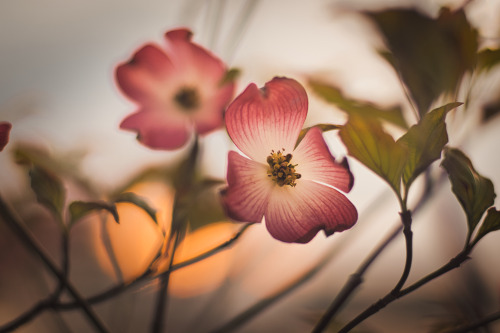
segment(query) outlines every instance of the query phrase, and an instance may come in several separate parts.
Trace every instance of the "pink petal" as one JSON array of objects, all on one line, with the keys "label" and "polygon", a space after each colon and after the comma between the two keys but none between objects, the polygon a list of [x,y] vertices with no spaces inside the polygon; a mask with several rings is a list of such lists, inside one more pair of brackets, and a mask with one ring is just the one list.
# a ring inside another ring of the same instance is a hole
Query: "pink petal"
[{"label": "pink petal", "polygon": [[0,122],[0,151],[2,151],[8,142],[9,140],[9,134],[12,127],[12,125],[8,122]]},{"label": "pink petal", "polygon": [[234,151],[230,151],[228,157],[227,179],[228,187],[223,191],[222,200],[224,206],[229,217],[239,221],[250,222],[261,222],[265,211],[267,207],[270,194],[275,185],[267,176],[267,166],[255,162],[238,154]]},{"label": "pink petal", "polygon": [[174,117],[162,111],[145,109],[131,115],[124,119],[119,128],[138,132],[138,140],[145,145],[154,149],[159,149],[172,150],[182,147],[188,141],[190,134],[190,125],[187,118]]},{"label": "pink petal", "polygon": [[223,112],[233,97],[235,85],[231,82],[221,86],[220,84],[226,73],[226,67],[223,62],[207,50],[196,44],[191,41],[192,33],[187,29],[178,29],[167,32],[165,36],[167,43],[167,53],[178,73],[177,82],[178,86],[190,87],[195,88],[199,95],[200,99],[200,108],[188,115],[192,120],[198,133],[203,134],[223,126]]},{"label": "pink petal", "polygon": [[279,150],[284,148],[286,152],[292,152],[296,141],[307,115],[308,102],[305,90],[297,81],[286,78],[275,78],[266,84],[260,91],[255,84],[250,84],[243,93],[238,96],[229,106],[225,116],[228,133],[235,144],[243,153],[255,160],[264,163],[271,150]]},{"label": "pink petal", "polygon": [[123,93],[134,100],[143,104],[150,104],[153,102],[161,101],[167,93],[166,88],[169,78],[174,72],[174,68],[170,60],[164,52],[156,46],[150,44],[144,46],[134,54],[130,61],[118,66],[115,73],[117,82]]},{"label": "pink petal", "polygon": [[335,187],[345,192],[349,192],[352,188],[354,179],[348,167],[347,162],[337,163],[330,152],[319,128],[312,128],[307,133],[294,152],[291,162],[297,164],[296,171],[301,174],[302,179],[306,179],[321,182]]},{"label": "pink petal", "polygon": [[269,204],[265,213],[266,226],[271,235],[275,238],[282,241],[287,242],[307,243],[314,237],[319,230],[323,229],[327,235],[342,231],[352,227],[357,220],[357,211],[353,204],[342,194],[333,188],[307,180],[300,179],[294,188],[288,186],[280,187],[275,187],[269,201]]},{"label": "pink petal", "polygon": [[230,83],[221,88],[210,98],[206,101],[201,109],[194,113],[192,117],[197,133],[204,134],[218,128],[223,127],[223,114],[226,107],[233,97],[235,87],[234,83]]},{"label": "pink petal", "polygon": [[191,41],[192,37],[192,31],[182,28],[166,32],[165,36],[167,44],[167,53],[172,60],[177,70],[182,71],[187,78],[192,80],[209,82],[213,85],[219,83],[224,76],[226,71],[226,67],[222,61],[209,51]]}]

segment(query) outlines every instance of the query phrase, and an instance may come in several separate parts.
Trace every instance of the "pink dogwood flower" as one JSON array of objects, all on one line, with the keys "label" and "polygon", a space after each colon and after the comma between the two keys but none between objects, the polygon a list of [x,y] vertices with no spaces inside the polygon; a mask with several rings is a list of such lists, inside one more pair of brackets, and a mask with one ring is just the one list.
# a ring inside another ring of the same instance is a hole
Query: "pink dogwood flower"
[{"label": "pink dogwood flower", "polygon": [[236,220],[246,222],[261,222],[264,217],[266,227],[273,237],[284,242],[308,243],[321,229],[328,236],[352,227],[357,220],[357,211],[353,204],[339,191],[349,192],[353,184],[353,178],[346,161],[338,163],[330,153],[319,128],[311,128],[296,148],[296,143],[308,113],[308,99],[304,89],[297,81],[286,78],[275,78],[260,89],[254,84],[250,84],[243,93],[232,102],[226,111],[225,120],[228,133],[234,143],[248,158],[230,150],[228,157],[227,178],[228,187],[222,191],[222,200],[228,216]]},{"label": "pink dogwood flower", "polygon": [[8,122],[0,122],[0,151],[2,151],[8,142],[9,140],[9,135],[12,125]]},{"label": "pink dogwood flower", "polygon": [[150,148],[171,150],[182,147],[189,139],[194,130],[201,135],[223,126],[223,111],[232,99],[234,91],[234,82],[225,80],[227,71],[226,67],[223,62],[205,49],[191,41],[192,33],[186,29],[171,30],[165,34],[166,44],[163,49],[153,44],[146,44],[134,54],[131,60],[118,66],[116,70],[116,79],[119,87],[123,93],[138,104],[138,110],[124,119],[120,124],[120,128],[137,132],[139,141]]}]

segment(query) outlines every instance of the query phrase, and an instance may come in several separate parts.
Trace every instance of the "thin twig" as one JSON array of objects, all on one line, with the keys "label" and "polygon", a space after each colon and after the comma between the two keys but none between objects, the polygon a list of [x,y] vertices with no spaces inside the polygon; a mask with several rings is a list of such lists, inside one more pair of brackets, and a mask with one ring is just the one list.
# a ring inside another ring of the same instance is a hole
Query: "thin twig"
[{"label": "thin twig", "polygon": [[397,298],[409,275],[411,267],[413,254],[412,246],[411,215],[411,211],[405,210],[401,213],[401,217],[403,225],[403,232],[405,236],[406,248],[406,258],[404,270],[398,282],[392,290],[381,299],[368,308],[352,320],[339,331],[339,333],[349,332],[353,328]]},{"label": "thin twig", "polygon": [[331,259],[334,254],[337,254],[336,247],[325,255],[314,265],[308,270],[286,285],[275,293],[259,301],[220,327],[211,332],[213,333],[221,333],[232,332],[253,318],[267,308],[295,290],[315,276]]},{"label": "thin twig", "polygon": [[156,307],[155,314],[151,331],[153,333],[158,333],[163,332],[166,324],[166,313],[168,297],[168,287],[171,273],[171,269],[180,238],[179,231],[175,231],[174,241],[168,267],[167,273],[160,276],[160,287],[157,294],[158,296]]},{"label": "thin twig", "polygon": [[443,331],[442,333],[462,333],[471,332],[478,328],[482,327],[494,321],[499,320],[500,320],[500,311],[498,311],[478,320],[471,323],[462,325],[454,328]]},{"label": "thin twig", "polygon": [[338,294],[330,306],[320,320],[312,332],[320,332],[324,330],[328,324],[345,303],[350,296],[354,291],[363,281],[363,277],[366,271],[387,246],[399,235],[403,228],[399,223],[393,230],[367,258],[360,266],[356,272],[351,275]]},{"label": "thin twig", "polygon": [[401,290],[399,294],[398,293],[398,298],[410,293],[438,277],[456,268],[460,267],[460,265],[469,259],[469,255],[473,247],[467,247],[458,254],[458,255],[451,259],[448,263],[444,265],[440,268],[429,274],[423,278],[409,286]]},{"label": "thin twig", "polygon": [[[327,324],[331,321],[353,293],[363,281],[363,276],[376,259],[399,234],[403,229],[403,225],[400,222],[369,255],[359,267],[349,278],[340,291],[316,326],[314,332],[320,332],[326,328]],[[429,181],[431,179],[426,173],[426,178],[425,187],[420,197],[413,210],[414,215],[428,202],[434,189],[446,179],[446,174],[442,172],[436,182]]]},{"label": "thin twig", "polygon": [[464,262],[469,259],[468,255],[472,249],[472,247],[466,247],[465,249],[440,268],[404,289],[403,289],[396,293],[390,293],[372,305],[341,329],[338,333],[344,333],[349,331],[362,321],[385,307],[394,301],[412,292],[438,277],[458,267]]},{"label": "thin twig", "polygon": [[[162,275],[191,265],[210,257],[228,248],[236,242],[240,237],[253,223],[248,223],[243,226],[232,238],[217,246],[195,257],[173,265],[170,269],[163,272],[157,276],[152,277],[153,272],[149,270],[145,271],[142,275],[127,283],[121,283],[105,291],[86,299],[89,304],[96,304],[107,300],[150,278],[157,278]],[[70,310],[78,307],[78,304],[74,302],[69,302],[67,303],[59,303],[54,305],[55,308],[59,310]]]},{"label": "thin twig", "polygon": [[223,250],[231,246],[250,226],[255,223],[246,223],[232,238],[217,246],[212,249],[205,252],[197,256],[179,263],[172,265],[169,270],[161,273],[160,276],[163,274],[167,274],[168,272],[172,272],[179,269],[196,263],[214,255]]},{"label": "thin twig", "polygon": [[59,285],[57,290],[55,294],[55,298],[59,298],[57,297],[63,292],[65,288],[65,284],[64,282],[68,280],[69,274],[69,230],[65,229],[64,229],[61,234],[62,250],[62,272],[64,276],[64,279],[60,280],[59,281]]},{"label": "thin twig", "polygon": [[69,293],[74,299],[78,307],[80,307],[98,332],[108,332],[105,326],[94,312],[87,302],[65,277],[64,273],[60,271],[56,264],[53,261],[48,254],[46,254],[42,247],[27,228],[18,220],[10,210],[2,198],[0,196],[0,215],[10,228],[14,231],[24,244],[28,248],[39,257],[52,274],[56,276],[60,283],[64,285]]},{"label": "thin twig", "polygon": [[48,301],[52,298],[48,298],[50,299],[40,301],[31,308],[15,319],[6,324],[0,327],[0,333],[6,333],[11,332],[26,324],[37,316],[42,313],[50,307]]}]

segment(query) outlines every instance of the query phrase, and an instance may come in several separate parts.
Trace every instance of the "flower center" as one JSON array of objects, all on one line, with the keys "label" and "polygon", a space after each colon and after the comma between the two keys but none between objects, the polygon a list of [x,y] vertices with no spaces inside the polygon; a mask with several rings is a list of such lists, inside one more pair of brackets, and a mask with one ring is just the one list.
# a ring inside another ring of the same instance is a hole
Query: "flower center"
[{"label": "flower center", "polygon": [[187,87],[182,87],[177,93],[174,97],[175,102],[183,109],[188,112],[192,111],[197,108],[200,104],[200,100],[198,92],[193,88]]},{"label": "flower center", "polygon": [[289,185],[292,187],[296,187],[296,180],[301,178],[301,174],[297,173],[295,170],[296,164],[294,165],[290,163],[292,158],[292,154],[288,154],[284,155],[284,147],[283,152],[279,150],[275,153],[273,149],[270,154],[267,158],[267,162],[269,166],[267,173],[270,178],[280,186]]}]

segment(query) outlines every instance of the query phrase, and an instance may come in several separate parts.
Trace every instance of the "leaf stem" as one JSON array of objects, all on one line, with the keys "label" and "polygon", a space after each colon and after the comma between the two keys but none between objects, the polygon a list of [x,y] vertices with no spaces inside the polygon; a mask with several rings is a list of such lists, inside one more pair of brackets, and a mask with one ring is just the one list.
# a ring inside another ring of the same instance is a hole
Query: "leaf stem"
[{"label": "leaf stem", "polygon": [[[399,234],[403,229],[402,223],[398,223],[398,224],[375,249],[349,278],[339,293],[318,323],[314,329],[315,333],[323,331],[349,298],[350,296],[363,281],[363,276],[367,270],[384,250]],[[413,210],[414,214],[418,212],[428,201],[435,187],[443,182],[446,178],[446,174],[442,173],[435,183],[428,176],[425,184],[425,188]],[[398,196],[401,207],[406,207],[406,200],[404,200]],[[407,198],[407,190],[405,193],[405,198]]]},{"label": "leaf stem", "polygon": [[236,316],[226,323],[218,328],[212,331],[212,333],[225,333],[232,332],[243,325],[265,309],[278,301],[311,279],[324,267],[336,252],[334,249],[322,257],[316,264],[289,283],[273,294],[260,300],[250,307]]},{"label": "leaf stem", "polygon": [[438,277],[460,266],[464,262],[469,259],[468,255],[472,249],[472,247],[468,246],[446,264],[440,268],[404,289],[402,289],[396,292],[391,292],[381,299],[372,305],[341,329],[338,333],[344,333],[349,331],[362,321],[383,308],[397,299],[410,293]]},{"label": "leaf stem", "polygon": [[175,231],[174,241],[173,243],[172,252],[170,256],[168,268],[167,273],[160,276],[160,287],[157,294],[158,296],[155,314],[151,331],[153,333],[159,333],[163,332],[166,325],[166,313],[168,298],[168,287],[170,278],[171,270],[177,247],[180,240],[180,236],[179,231]]},{"label": "leaf stem", "polygon": [[313,330],[313,333],[317,333],[322,332],[354,291],[363,281],[363,276],[367,270],[376,259],[383,251],[396,237],[402,230],[402,225],[398,224],[397,226],[384,240],[365,260],[353,274],[349,278],[335,298],[316,326]]},{"label": "leaf stem", "polygon": [[42,313],[49,308],[49,299],[40,301],[31,308],[15,319],[4,325],[0,327],[0,333],[4,333],[11,332],[17,329],[23,325],[27,323]]},{"label": "leaf stem", "polygon": [[411,269],[413,253],[411,223],[412,221],[411,212],[403,206],[403,212],[400,214],[403,225],[403,233],[405,237],[406,249],[406,257],[405,266],[402,274],[398,282],[392,290],[381,299],[372,305],[352,320],[339,331],[339,333],[343,333],[348,332],[366,319],[380,310],[397,298],[409,275]]},{"label": "leaf stem", "polygon": [[500,321],[500,311],[491,314],[485,317],[471,323],[467,324],[443,331],[442,333],[462,333],[471,332],[478,328],[479,328],[499,319]]}]

